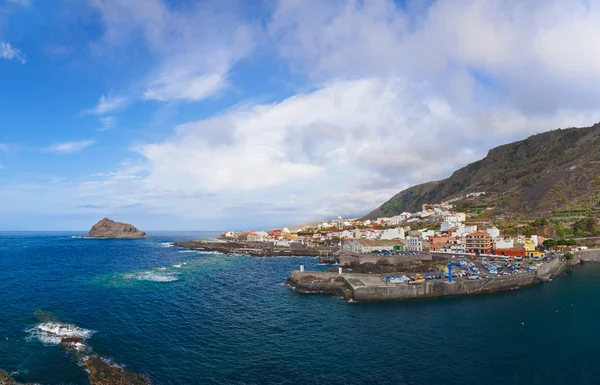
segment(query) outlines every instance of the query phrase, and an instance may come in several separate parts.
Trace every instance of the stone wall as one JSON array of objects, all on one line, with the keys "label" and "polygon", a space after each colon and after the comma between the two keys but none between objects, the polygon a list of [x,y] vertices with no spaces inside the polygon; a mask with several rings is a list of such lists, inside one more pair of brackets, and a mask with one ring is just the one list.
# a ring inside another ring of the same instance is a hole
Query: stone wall
[{"label": "stone wall", "polygon": [[341,294],[347,299],[363,301],[394,300],[416,298],[461,295],[469,295],[511,290],[544,282],[562,273],[566,268],[566,262],[557,259],[549,262],[536,271],[527,272],[508,276],[501,276],[496,278],[471,281],[463,279],[458,279],[453,282],[429,281],[419,284],[400,283],[396,284],[386,282],[383,276],[372,274],[340,274],[328,272],[294,271],[288,280],[287,284],[295,287],[296,291],[306,293],[316,292],[335,293]]},{"label": "stone wall", "polygon": [[349,266],[359,264],[371,263],[376,264],[382,261],[386,265],[411,264],[420,261],[432,261],[432,255],[427,253],[416,255],[390,255],[368,254],[364,254],[344,252],[340,256],[340,266]]},{"label": "stone wall", "polygon": [[579,251],[573,252],[574,256],[574,260],[575,260],[579,259],[581,262],[586,263],[600,263],[600,249],[588,249],[590,250]]}]

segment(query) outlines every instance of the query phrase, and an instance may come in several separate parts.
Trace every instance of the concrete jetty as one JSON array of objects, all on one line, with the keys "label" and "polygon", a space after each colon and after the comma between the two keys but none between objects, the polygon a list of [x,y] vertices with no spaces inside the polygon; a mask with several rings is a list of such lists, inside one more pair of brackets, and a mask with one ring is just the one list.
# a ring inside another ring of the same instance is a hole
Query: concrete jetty
[{"label": "concrete jetty", "polygon": [[295,288],[298,293],[335,293],[343,296],[346,300],[365,301],[397,300],[417,298],[481,294],[512,290],[545,282],[563,273],[567,267],[567,263],[560,259],[554,259],[543,265],[537,270],[493,278],[476,280],[456,279],[450,283],[446,281],[428,281],[412,284],[387,282],[384,275],[376,274],[363,274],[304,271],[297,270],[292,272],[286,284]]}]

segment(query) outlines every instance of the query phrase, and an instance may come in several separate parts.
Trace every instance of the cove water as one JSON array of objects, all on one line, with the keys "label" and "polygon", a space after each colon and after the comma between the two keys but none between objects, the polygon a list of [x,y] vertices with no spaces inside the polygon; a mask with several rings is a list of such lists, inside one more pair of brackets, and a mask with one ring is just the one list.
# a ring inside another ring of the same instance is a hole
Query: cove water
[{"label": "cove water", "polygon": [[96,352],[127,369],[147,375],[156,384],[600,384],[600,365],[596,364],[600,341],[597,324],[600,320],[600,266],[585,265],[549,283],[516,291],[482,296],[418,300],[384,303],[349,303],[328,295],[301,295],[282,285],[292,270],[303,264],[309,269],[327,269],[311,257],[264,258],[192,252],[170,247],[169,242],[192,239],[202,234],[151,234],[153,238],[141,240],[92,240],[72,237],[74,233],[0,233],[0,366],[20,381],[44,384],[85,384],[88,380],[81,366],[42,330],[34,312],[43,311],[71,325],[64,330],[86,337]]}]

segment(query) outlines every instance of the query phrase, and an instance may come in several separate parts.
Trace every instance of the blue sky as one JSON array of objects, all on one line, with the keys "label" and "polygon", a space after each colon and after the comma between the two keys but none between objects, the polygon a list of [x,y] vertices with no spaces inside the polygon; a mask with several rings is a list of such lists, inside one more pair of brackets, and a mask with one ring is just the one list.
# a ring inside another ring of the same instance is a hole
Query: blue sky
[{"label": "blue sky", "polygon": [[600,5],[598,1],[491,1],[291,0],[206,0],[202,1],[130,0],[0,0],[0,230],[85,230],[104,216],[133,223],[144,230],[198,230],[260,228],[366,213],[405,187],[448,176],[452,170],[484,156],[491,147],[554,128],[590,125],[600,120],[600,45]]}]

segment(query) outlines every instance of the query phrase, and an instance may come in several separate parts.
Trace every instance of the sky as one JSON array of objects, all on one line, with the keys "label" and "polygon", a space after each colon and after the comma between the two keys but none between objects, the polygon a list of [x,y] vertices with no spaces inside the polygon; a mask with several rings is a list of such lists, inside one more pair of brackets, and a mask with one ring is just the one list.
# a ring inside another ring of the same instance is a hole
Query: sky
[{"label": "sky", "polygon": [[484,157],[490,148],[552,129],[592,125],[600,120],[600,1],[592,0],[324,0],[0,0],[0,230],[86,230],[103,217],[132,223],[143,230],[195,230],[256,229],[366,214],[404,188],[449,176],[456,169]]}]

